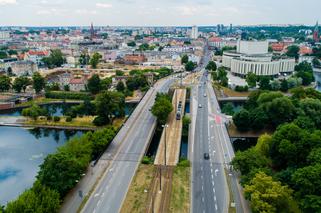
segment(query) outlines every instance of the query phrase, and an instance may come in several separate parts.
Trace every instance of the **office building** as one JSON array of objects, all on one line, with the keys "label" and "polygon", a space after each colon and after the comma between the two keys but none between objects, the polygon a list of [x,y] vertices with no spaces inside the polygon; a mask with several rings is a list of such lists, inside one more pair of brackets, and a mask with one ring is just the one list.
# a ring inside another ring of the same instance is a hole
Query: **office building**
[{"label": "office building", "polygon": [[268,41],[246,41],[238,40],[237,45],[237,51],[225,51],[223,54],[223,66],[229,69],[235,75],[245,77],[250,71],[260,76],[275,76],[281,74],[290,73],[294,71],[295,63],[295,59],[291,58],[279,58],[277,59],[273,58],[273,54],[268,52]]}]

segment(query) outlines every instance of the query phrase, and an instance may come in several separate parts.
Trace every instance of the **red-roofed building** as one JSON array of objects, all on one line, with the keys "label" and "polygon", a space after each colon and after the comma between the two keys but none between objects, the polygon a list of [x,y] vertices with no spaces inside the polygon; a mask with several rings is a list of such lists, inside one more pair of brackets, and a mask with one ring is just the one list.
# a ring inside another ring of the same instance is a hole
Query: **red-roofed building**
[{"label": "red-roofed building", "polygon": [[305,46],[301,46],[300,49],[299,53],[301,54],[299,55],[306,55],[314,53],[313,52],[312,48]]},{"label": "red-roofed building", "polygon": [[41,61],[44,57],[48,57],[50,55],[49,51],[39,51],[29,50],[26,54],[25,52],[24,60],[28,60],[33,62],[37,64],[38,65],[42,64],[41,63]]},{"label": "red-roofed building", "polygon": [[86,89],[87,79],[83,77],[79,78],[74,78],[70,79],[69,85],[70,91],[84,91]]},{"label": "red-roofed building", "polygon": [[272,50],[276,52],[280,52],[284,51],[285,47],[285,44],[281,42],[279,43],[275,43],[271,44],[271,46]]}]

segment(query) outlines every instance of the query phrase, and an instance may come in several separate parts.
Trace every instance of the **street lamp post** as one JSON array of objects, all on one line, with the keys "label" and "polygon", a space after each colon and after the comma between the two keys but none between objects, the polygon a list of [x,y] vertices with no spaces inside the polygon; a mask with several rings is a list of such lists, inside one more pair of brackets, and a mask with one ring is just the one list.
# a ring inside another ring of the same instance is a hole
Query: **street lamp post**
[{"label": "street lamp post", "polygon": [[163,129],[164,127],[165,134],[164,149],[164,164],[166,167],[166,159],[167,155],[166,157],[167,145],[167,132],[166,134],[167,130],[166,130],[168,127],[167,123],[166,125],[162,125]]}]

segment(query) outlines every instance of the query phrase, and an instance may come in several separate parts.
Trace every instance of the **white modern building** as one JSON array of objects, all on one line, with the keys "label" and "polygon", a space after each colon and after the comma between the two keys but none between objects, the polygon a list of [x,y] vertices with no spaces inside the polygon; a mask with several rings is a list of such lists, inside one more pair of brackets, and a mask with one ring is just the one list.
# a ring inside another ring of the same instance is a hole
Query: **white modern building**
[{"label": "white modern building", "polygon": [[242,76],[246,76],[250,71],[260,76],[275,76],[281,74],[290,73],[294,71],[295,63],[295,59],[287,58],[281,58],[277,59],[273,58],[273,54],[268,52],[268,41],[245,41],[239,40],[237,43],[237,51],[227,51],[223,53],[222,64],[224,67],[229,68],[231,72],[235,75]]},{"label": "white modern building", "polygon": [[192,28],[191,35],[191,39],[197,39],[199,35],[198,28],[198,27],[194,25]]}]

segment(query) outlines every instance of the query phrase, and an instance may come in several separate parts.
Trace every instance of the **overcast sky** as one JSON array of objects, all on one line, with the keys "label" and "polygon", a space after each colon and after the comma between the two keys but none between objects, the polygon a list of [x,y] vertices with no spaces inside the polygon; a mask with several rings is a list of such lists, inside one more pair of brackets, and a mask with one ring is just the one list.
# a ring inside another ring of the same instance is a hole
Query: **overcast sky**
[{"label": "overcast sky", "polygon": [[92,21],[95,25],[128,26],[170,26],[215,25],[219,23],[239,25],[268,24],[305,24],[314,25],[317,20],[321,20],[321,0],[0,0],[0,26],[16,25],[33,26],[68,26],[75,25],[88,26]]}]

